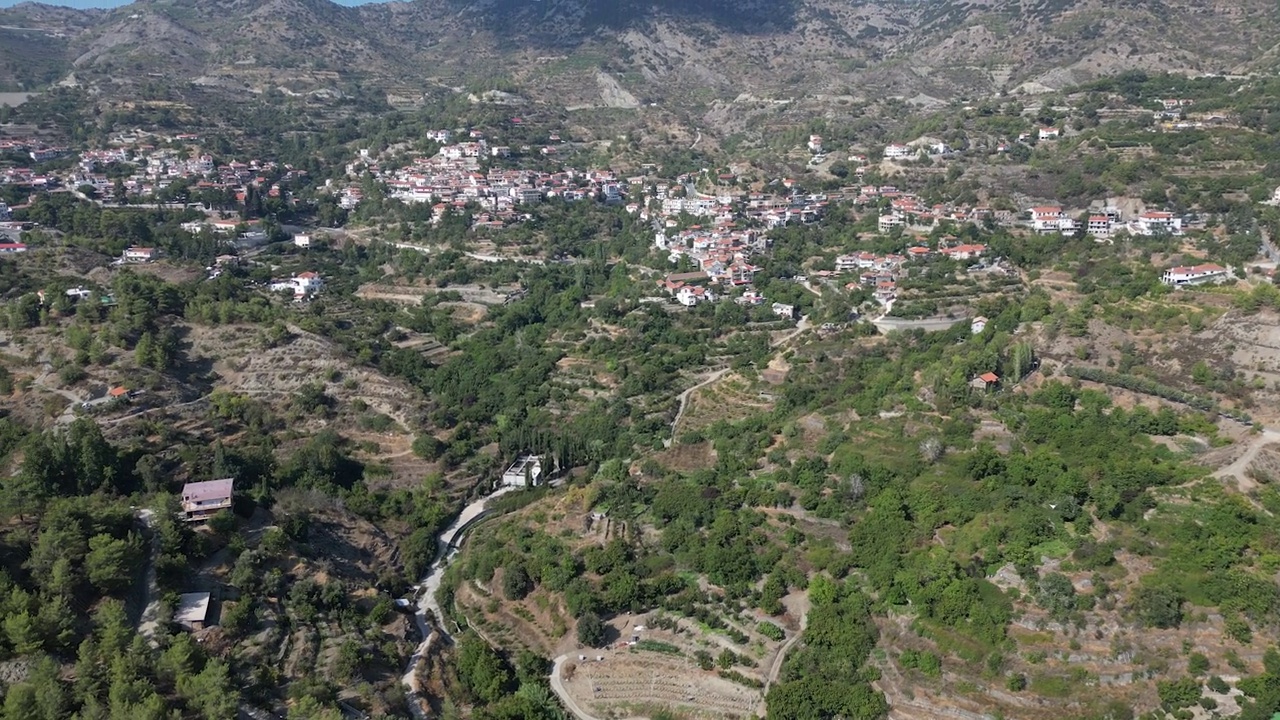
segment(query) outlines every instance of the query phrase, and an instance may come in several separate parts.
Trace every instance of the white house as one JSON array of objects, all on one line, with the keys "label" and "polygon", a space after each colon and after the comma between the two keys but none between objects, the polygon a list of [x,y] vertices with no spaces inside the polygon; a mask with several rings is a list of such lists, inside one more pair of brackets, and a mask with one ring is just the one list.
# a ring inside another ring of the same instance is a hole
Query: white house
[{"label": "white house", "polygon": [[907,145],[894,143],[887,146],[884,151],[884,158],[892,160],[907,159],[912,157],[917,153],[914,149]]},{"label": "white house", "polygon": [[1057,140],[1060,136],[1060,129],[1055,127],[1041,127],[1038,131],[1038,139],[1043,141],[1046,140]]},{"label": "white house", "polygon": [[986,253],[987,247],[982,244],[962,244],[951,247],[939,249],[940,253],[954,260],[966,260],[980,258]]},{"label": "white house", "polygon": [[807,145],[810,152],[817,154],[823,153],[823,137],[819,135],[810,135]]},{"label": "white house", "polygon": [[308,293],[319,289],[323,287],[324,283],[323,279],[316,273],[307,271],[299,274],[293,280],[294,285],[303,293]]},{"label": "white house", "polygon": [[301,300],[319,291],[324,285],[323,279],[316,273],[307,271],[300,274],[291,279],[272,282],[269,286],[270,291],[275,292],[292,291],[296,300]]},{"label": "white house", "polygon": [[1209,263],[1194,266],[1181,266],[1168,269],[1163,273],[1161,280],[1165,285],[1177,287],[1222,282],[1228,278],[1228,270],[1220,265]]},{"label": "white house", "polygon": [[905,225],[905,219],[903,215],[895,211],[891,211],[890,213],[882,214],[878,217],[877,226],[879,232],[887,234],[892,231],[893,228]]},{"label": "white house", "polygon": [[311,235],[307,234],[298,234],[294,236],[293,241],[294,245],[299,248],[307,248],[311,247],[312,239]]},{"label": "white house", "polygon": [[1182,235],[1182,219],[1168,212],[1148,211],[1139,216],[1134,224],[1133,229],[1136,234],[1147,236],[1160,234],[1177,235]]},{"label": "white house", "polygon": [[971,321],[971,333],[975,335],[982,333],[989,321],[985,316],[976,316]]},{"label": "white house", "polygon": [[502,475],[501,484],[505,487],[531,487],[539,485],[543,475],[541,457],[534,455],[526,455],[518,458]]},{"label": "white house", "polygon": [[680,288],[676,294],[676,300],[683,305],[687,307],[692,307],[702,302],[714,302],[715,298],[714,292],[709,289],[696,286],[687,285]]},{"label": "white house", "polygon": [[240,225],[242,221],[238,220],[218,219],[208,223],[216,233],[223,234],[230,234],[235,232]]},{"label": "white house", "polygon": [[1062,208],[1053,206],[1030,208],[1032,229],[1039,234],[1053,234],[1074,232],[1076,228],[1075,221],[1068,217]]},{"label": "white house", "polygon": [[150,262],[158,257],[158,252],[155,248],[139,247],[132,246],[125,249],[122,258],[124,262],[137,263],[143,263]]},{"label": "white house", "polygon": [[771,309],[774,314],[782,318],[789,319],[794,319],[796,312],[795,308],[793,305],[781,303],[773,303]]}]

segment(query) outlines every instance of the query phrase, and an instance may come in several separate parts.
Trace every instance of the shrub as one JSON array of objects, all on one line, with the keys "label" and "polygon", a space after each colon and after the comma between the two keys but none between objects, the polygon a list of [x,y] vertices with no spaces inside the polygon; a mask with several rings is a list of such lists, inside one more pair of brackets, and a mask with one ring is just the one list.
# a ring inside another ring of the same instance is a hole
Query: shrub
[{"label": "shrub", "polygon": [[1157,683],[1158,694],[1162,703],[1174,709],[1180,709],[1196,704],[1201,694],[1201,684],[1193,678],[1184,678],[1176,681],[1161,681]]},{"label": "shrub", "polygon": [[760,634],[769,639],[775,641],[782,641],[785,637],[785,632],[779,627],[773,623],[766,621],[762,621],[757,625],[756,629]]},{"label": "shrub", "polygon": [[1146,626],[1167,629],[1178,627],[1183,619],[1181,607],[1183,599],[1175,588],[1160,586],[1145,586],[1140,588],[1133,594],[1132,607],[1141,622]]}]

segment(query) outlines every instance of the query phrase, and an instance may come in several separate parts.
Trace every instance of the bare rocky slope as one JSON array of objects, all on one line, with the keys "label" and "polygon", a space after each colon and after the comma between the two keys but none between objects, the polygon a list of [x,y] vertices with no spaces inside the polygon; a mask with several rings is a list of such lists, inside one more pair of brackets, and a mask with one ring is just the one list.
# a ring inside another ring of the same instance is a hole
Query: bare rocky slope
[{"label": "bare rocky slope", "polygon": [[324,0],[140,0],[111,12],[57,12],[30,3],[0,12],[0,24],[41,27],[65,42],[65,69],[80,78],[121,80],[157,72],[179,79],[240,75],[251,84],[269,71],[273,81],[304,79],[372,81],[403,87],[459,86],[480,81],[511,83],[532,99],[552,97],[567,104],[602,104],[597,79],[602,71],[642,104],[678,97],[701,105],[747,96],[764,99],[901,97],[919,102],[1059,87],[1130,69],[1220,73],[1245,73],[1272,61],[1280,10],[1268,0],[878,0],[449,0],[419,0],[346,7]]}]

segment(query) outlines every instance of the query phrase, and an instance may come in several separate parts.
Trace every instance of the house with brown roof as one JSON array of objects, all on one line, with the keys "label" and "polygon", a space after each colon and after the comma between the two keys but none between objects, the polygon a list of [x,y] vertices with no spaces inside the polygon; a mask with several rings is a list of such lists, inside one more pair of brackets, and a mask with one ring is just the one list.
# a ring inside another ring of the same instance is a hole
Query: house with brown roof
[{"label": "house with brown roof", "polygon": [[232,506],[232,500],[234,481],[233,477],[211,481],[188,483],[183,487],[181,502],[185,520],[192,522],[202,522],[223,510],[229,510]]}]

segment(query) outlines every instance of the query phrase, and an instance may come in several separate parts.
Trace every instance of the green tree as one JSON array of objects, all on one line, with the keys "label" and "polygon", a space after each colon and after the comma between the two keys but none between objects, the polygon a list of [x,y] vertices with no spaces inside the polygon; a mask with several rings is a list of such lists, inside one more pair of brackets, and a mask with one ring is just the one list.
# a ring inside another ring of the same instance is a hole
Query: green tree
[{"label": "green tree", "polygon": [[522,565],[512,565],[505,570],[503,580],[503,590],[505,597],[509,600],[522,600],[532,589],[533,585],[528,573]]},{"label": "green tree", "polygon": [[577,638],[579,643],[591,647],[602,647],[607,641],[605,626],[600,617],[594,613],[588,612],[577,619]]},{"label": "green tree", "polygon": [[497,702],[509,688],[513,680],[511,672],[502,659],[488,645],[485,641],[473,634],[463,636],[458,646],[457,663],[459,680],[470,695],[478,701],[487,704]]},{"label": "green tree", "polygon": [[206,720],[235,720],[238,710],[238,696],[231,682],[227,665],[220,660],[210,660],[200,673],[179,678],[176,687],[178,692],[187,702],[189,707],[193,708]]},{"label": "green tree", "polygon": [[85,567],[89,581],[103,593],[110,594],[127,590],[140,567],[142,558],[141,544],[137,537],[131,534],[127,540],[117,539],[105,534],[100,534],[89,539],[89,552],[85,559]]}]

